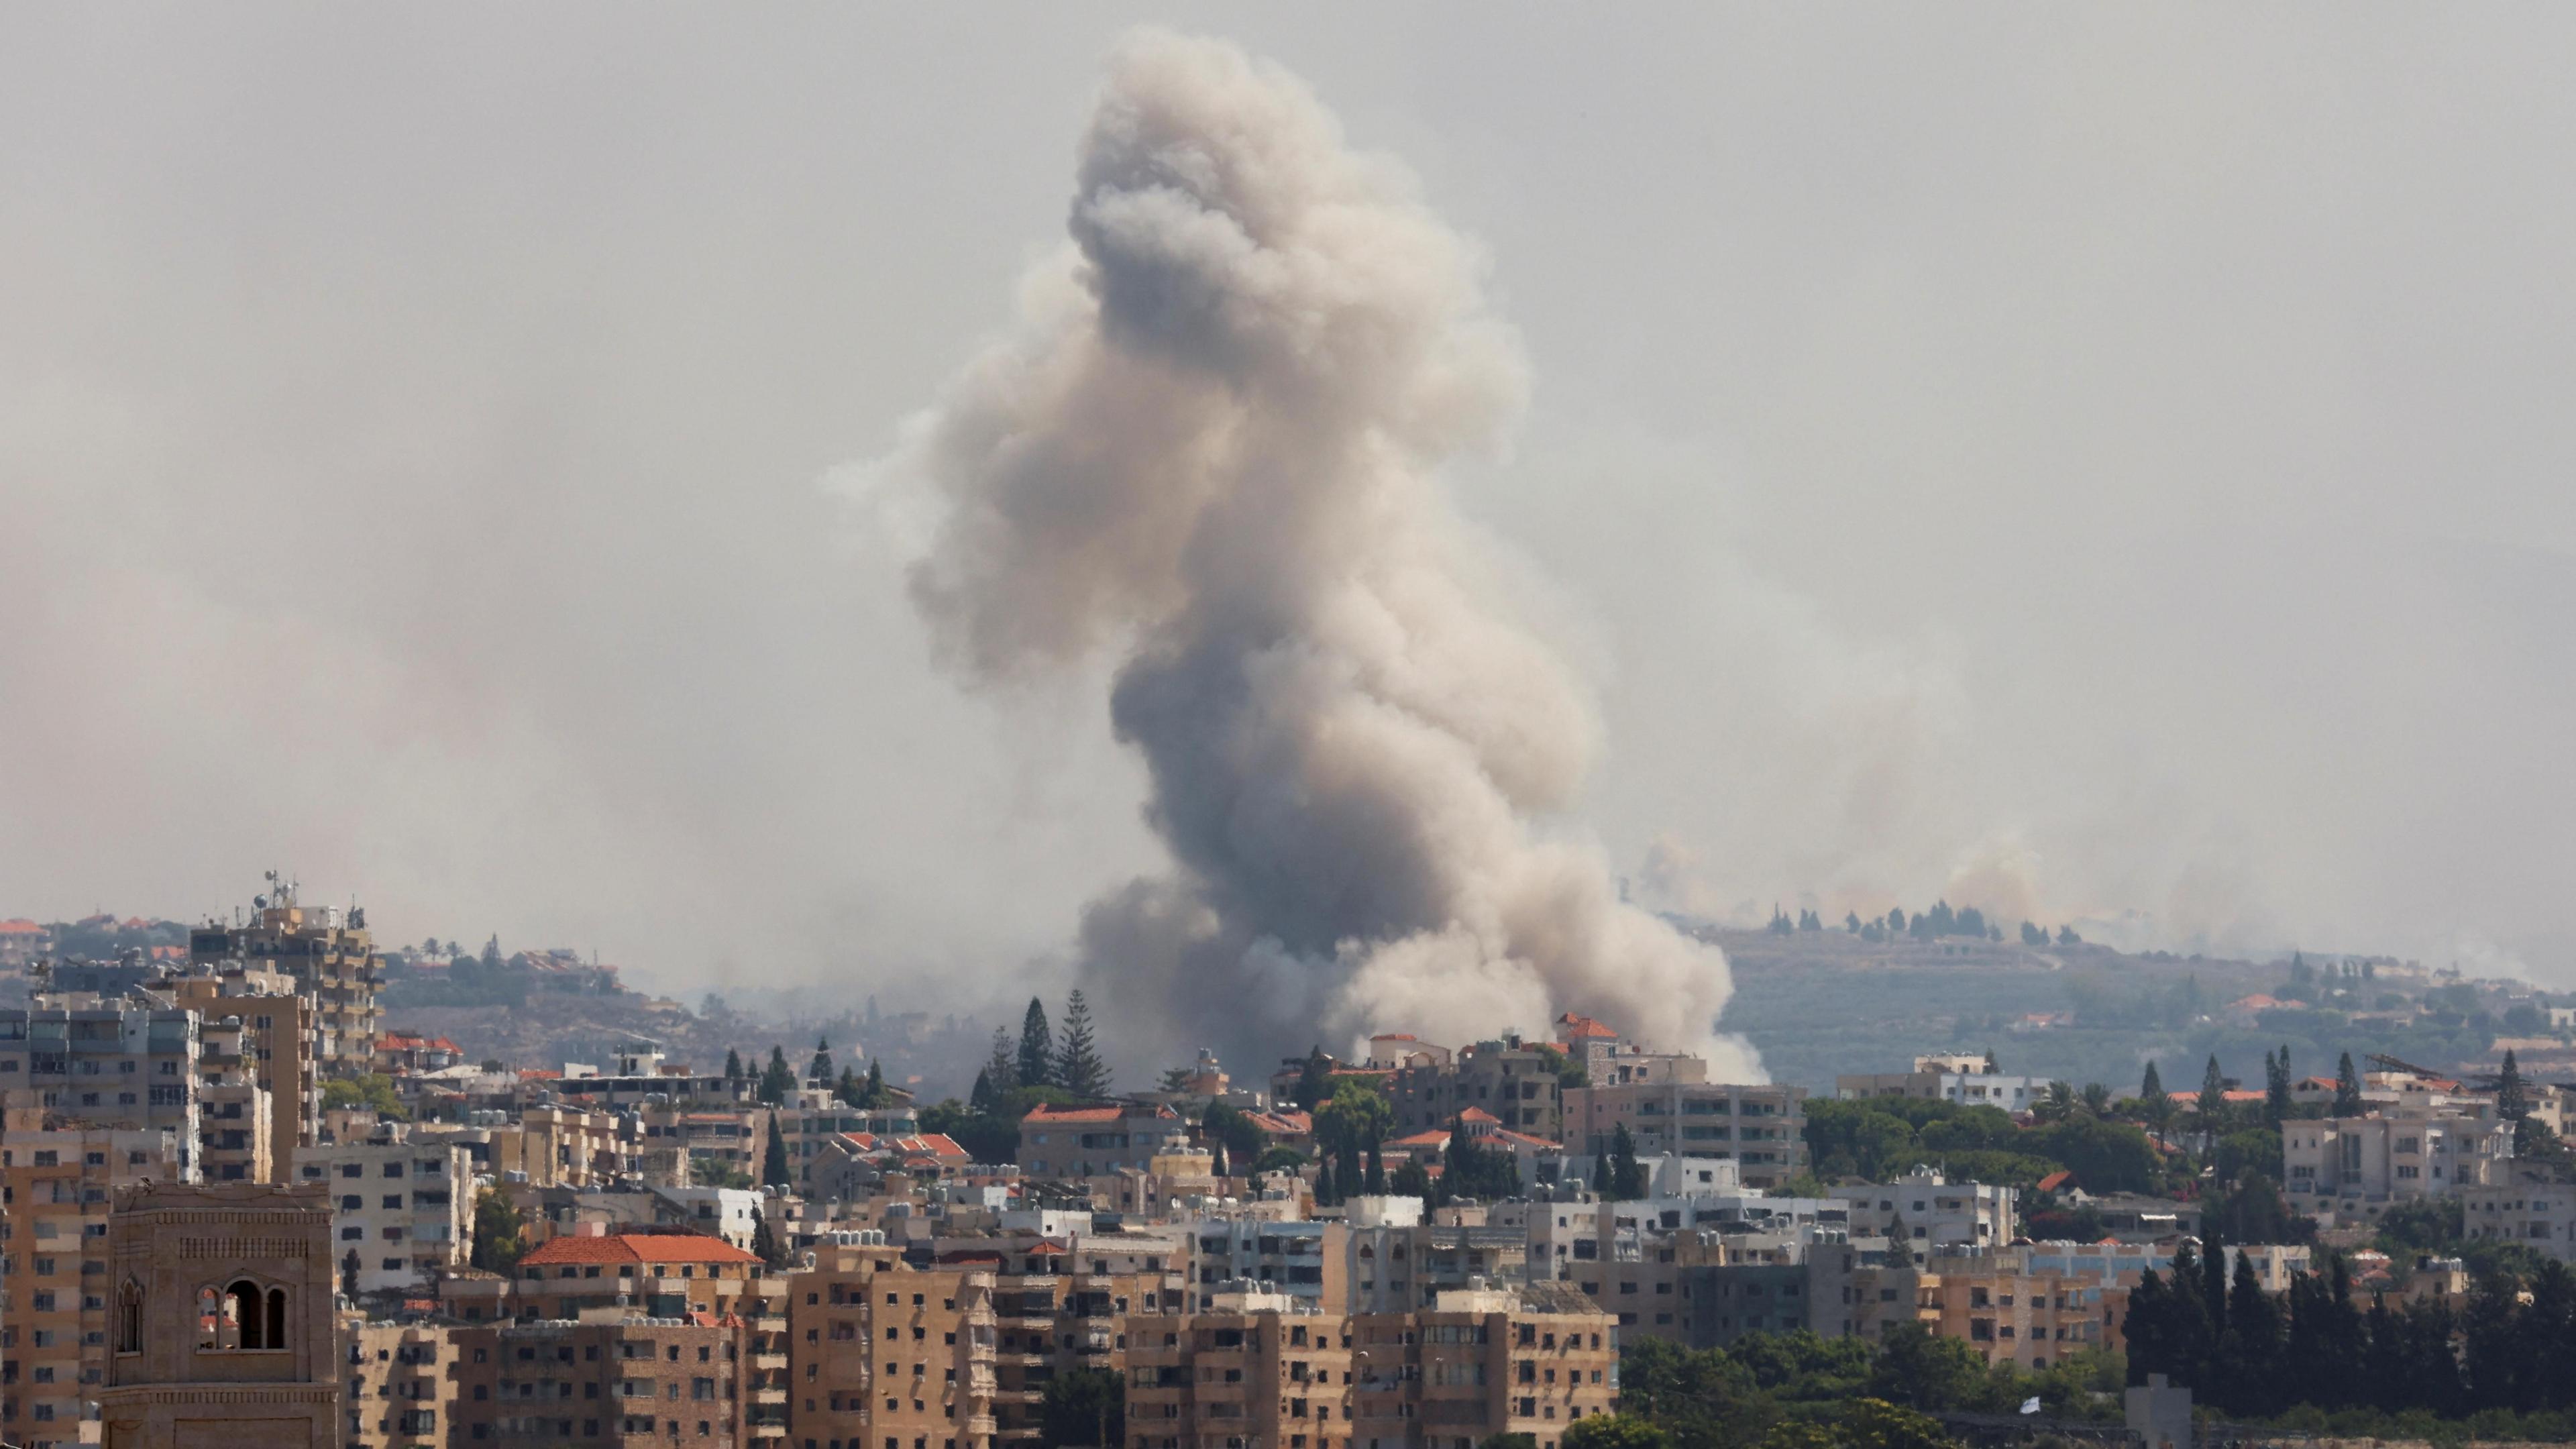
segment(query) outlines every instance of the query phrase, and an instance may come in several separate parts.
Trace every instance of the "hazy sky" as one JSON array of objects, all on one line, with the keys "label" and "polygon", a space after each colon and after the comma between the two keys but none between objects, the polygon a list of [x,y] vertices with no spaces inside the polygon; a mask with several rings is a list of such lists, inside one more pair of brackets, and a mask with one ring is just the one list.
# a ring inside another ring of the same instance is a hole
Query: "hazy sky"
[{"label": "hazy sky", "polygon": [[560,6],[531,11],[0,9],[0,913],[207,912],[244,899],[273,864],[325,899],[367,901],[380,932],[592,947],[667,990],[841,980],[921,1003],[1045,983],[1086,898],[1154,863],[1137,766],[1109,742],[1102,679],[975,695],[936,670],[902,582],[928,523],[868,481],[904,425],[1011,315],[1017,277],[1063,237],[1074,146],[1108,48],[1148,19],[1235,38],[1306,76],[1360,144],[1403,156],[1435,208],[1487,249],[1495,306],[1520,329],[1535,388],[1511,456],[1451,480],[1596,694],[1606,750],[1579,814],[1644,896],[1717,914],[1952,901],[2048,918],[2115,917],[2155,944],[2381,949],[2576,981],[2576,781],[2559,758],[2576,724],[2576,186],[2575,14],[2546,8],[1651,8],[1108,10],[694,10]]}]

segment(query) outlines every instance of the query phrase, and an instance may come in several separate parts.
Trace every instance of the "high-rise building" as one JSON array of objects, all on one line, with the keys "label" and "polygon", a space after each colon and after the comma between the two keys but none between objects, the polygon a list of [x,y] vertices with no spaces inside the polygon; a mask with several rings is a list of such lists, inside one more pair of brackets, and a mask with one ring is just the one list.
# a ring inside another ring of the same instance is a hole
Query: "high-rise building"
[{"label": "high-rise building", "polygon": [[294,980],[299,995],[312,1002],[314,1058],[323,1077],[363,1074],[373,1069],[382,1015],[376,999],[384,980],[360,908],[307,907],[298,903],[295,884],[270,873],[270,893],[256,898],[249,920],[239,924],[207,923],[190,932],[190,967],[199,974],[266,967]]},{"label": "high-rise building", "polygon": [[169,1131],[177,1134],[177,1176],[186,1181],[196,1178],[201,1124],[198,1098],[201,1046],[198,1017],[186,1010],[113,1004],[74,1010],[23,1008],[0,1010],[0,1107],[43,1112],[65,1125],[132,1130]]},{"label": "high-rise building", "polygon": [[5,1252],[0,1256],[0,1354],[0,1437],[29,1449],[68,1448],[98,1438],[94,1426],[106,1377],[111,1304],[110,1215],[116,1190],[172,1176],[179,1143],[175,1132],[78,1128],[0,1132],[0,1204],[6,1204]]}]

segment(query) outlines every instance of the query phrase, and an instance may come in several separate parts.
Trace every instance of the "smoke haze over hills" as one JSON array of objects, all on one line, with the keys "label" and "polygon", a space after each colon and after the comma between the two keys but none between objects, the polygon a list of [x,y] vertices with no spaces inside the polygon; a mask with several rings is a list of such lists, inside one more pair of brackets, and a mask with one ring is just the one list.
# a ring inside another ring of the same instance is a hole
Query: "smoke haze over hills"
[{"label": "smoke haze over hills", "polygon": [[[2550,182],[2576,103],[2552,64],[2576,19],[2352,10],[2331,36],[2230,9],[2052,13],[1921,15],[1517,15],[1476,28],[1371,10],[1211,11],[1197,19],[1312,83],[1362,151],[1402,154],[1426,206],[1482,251],[1484,296],[1519,331],[1529,402],[1516,429],[1481,433],[1441,481],[1475,547],[1458,577],[1560,674],[1531,698],[1578,701],[1592,771],[1533,814],[1584,822],[1640,900],[1723,916],[1953,902],[2050,919],[2124,918],[2160,944],[2380,949],[2576,982],[2576,786],[2554,758],[2576,724],[2576,418],[2559,403],[2576,381],[2576,197]],[[965,362],[1025,333],[995,291],[1061,238],[1071,150],[1130,13],[1055,7],[997,35],[961,16],[694,17],[570,7],[464,30],[422,13],[12,11],[0,27],[0,913],[188,913],[233,905],[275,864],[328,900],[359,893],[385,933],[589,946],[668,990],[842,979],[896,1001],[1058,994],[1084,906],[1171,863],[1136,802],[1172,796],[1101,709],[1122,654],[1049,644],[1050,674],[964,692],[934,658],[908,581],[944,516],[889,486],[851,507],[849,460],[883,458]],[[1053,622],[1152,630],[1169,615],[1126,599]]]}]

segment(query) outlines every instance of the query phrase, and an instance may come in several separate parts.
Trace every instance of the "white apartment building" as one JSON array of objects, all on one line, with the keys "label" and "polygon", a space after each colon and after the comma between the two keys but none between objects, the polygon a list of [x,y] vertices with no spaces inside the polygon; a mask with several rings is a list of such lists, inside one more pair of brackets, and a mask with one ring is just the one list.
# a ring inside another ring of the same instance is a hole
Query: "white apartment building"
[{"label": "white apartment building", "polygon": [[2565,1263],[2576,1263],[2576,1183],[2502,1183],[2459,1189],[2466,1237],[2473,1241],[2500,1241],[2517,1243]]},{"label": "white apartment building", "polygon": [[1827,1194],[1849,1204],[1850,1232],[1855,1236],[1886,1236],[1891,1225],[1901,1220],[1919,1253],[1955,1245],[1989,1247],[2007,1243],[2018,1234],[2018,1189],[2008,1186],[1950,1182],[1938,1171],[1919,1167],[1893,1183],[1882,1185],[1861,1184],[1830,1187]]},{"label": "white apartment building", "polygon": [[362,1294],[406,1290],[432,1281],[437,1270],[462,1262],[470,1249],[476,1181],[466,1150],[451,1144],[412,1141],[404,1124],[384,1124],[369,1141],[318,1144],[298,1153],[298,1181],[325,1185],[333,1208],[333,1244],[344,1283]]},{"label": "white apartment building", "polygon": [[2287,1121],[2282,1124],[2286,1188],[2294,1207],[2327,1221],[2357,1221],[2375,1216],[2391,1203],[2503,1183],[2509,1174],[2513,1135],[2511,1123],[2452,1115],[2407,1115]]},{"label": "white apartment building", "polygon": [[2008,1112],[2025,1112],[2046,1097],[2053,1079],[2032,1076],[2006,1075],[1989,1069],[1983,1056],[1967,1054],[1929,1054],[1915,1058],[1911,1072],[1836,1076],[1836,1097],[1845,1100],[1884,1098],[1945,1101],[1974,1106],[1993,1106]]}]

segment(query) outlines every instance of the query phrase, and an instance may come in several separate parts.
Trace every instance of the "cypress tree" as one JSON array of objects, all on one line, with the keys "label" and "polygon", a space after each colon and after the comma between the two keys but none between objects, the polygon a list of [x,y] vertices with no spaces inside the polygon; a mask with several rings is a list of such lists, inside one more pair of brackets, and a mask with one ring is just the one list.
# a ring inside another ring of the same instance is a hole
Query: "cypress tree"
[{"label": "cypress tree", "polygon": [[885,1082],[880,1059],[871,1058],[868,1075],[861,1089],[862,1099],[859,1105],[865,1110],[880,1111],[892,1105],[892,1094]]},{"label": "cypress tree", "polygon": [[2513,1050],[2508,1047],[2502,1059],[2496,1095],[2498,1115],[2502,1120],[2518,1123],[2531,1112],[2529,1096]]},{"label": "cypress tree", "polygon": [[1912,1246],[1910,1230],[1900,1213],[1891,1217],[1887,1233],[1887,1247],[1884,1258],[1887,1268],[1911,1269],[1917,1262]]},{"label": "cypress tree", "polygon": [[1110,1084],[1108,1071],[1096,1048],[1090,1021],[1090,1014],[1083,993],[1077,988],[1069,993],[1054,1078],[1056,1084],[1081,1097],[1094,1098],[1106,1095]]},{"label": "cypress tree", "polygon": [[792,1185],[793,1180],[789,1166],[787,1148],[779,1113],[774,1112],[769,1115],[767,1139],[763,1158],[762,1177],[764,1184],[784,1189]]},{"label": "cypress tree", "polygon": [[1055,1056],[1053,1036],[1042,1002],[1033,996],[1025,1013],[1017,1049],[1015,1085],[1022,1087],[1052,1085]]},{"label": "cypress tree", "polygon": [[2346,1050],[2339,1058],[2335,1096],[2329,1113],[2335,1118],[2361,1117],[2366,1111],[2361,1085],[2350,1053]]},{"label": "cypress tree", "polygon": [[834,1069],[827,1043],[818,1037],[816,1048],[807,1070],[807,1080],[829,1086],[834,1081]]},{"label": "cypress tree", "polygon": [[1331,1161],[1328,1156],[1319,1163],[1314,1189],[1315,1199],[1319,1205],[1330,1205],[1339,1201]]},{"label": "cypress tree", "polygon": [[1367,1150],[1363,1191],[1370,1195],[1385,1195],[1388,1190],[1386,1176],[1383,1169],[1381,1151],[1379,1145],[1372,1143]]},{"label": "cypress tree", "polygon": [[774,1106],[782,1104],[794,1093],[796,1084],[794,1075],[784,1056],[782,1048],[774,1044],[770,1060],[761,1079],[757,1095],[761,1103]]},{"label": "cypress tree", "polygon": [[2226,1115],[2225,1084],[2214,1052],[2208,1058],[2197,1106],[2201,1130],[2204,1137],[2204,1151],[2213,1149],[2222,1130]]},{"label": "cypress tree", "polygon": [[1609,1153],[1596,1153],[1591,1185],[1598,1199],[1608,1201],[1613,1199],[1613,1179]]},{"label": "cypress tree", "polygon": [[745,1079],[745,1069],[737,1050],[729,1047],[724,1070],[725,1080],[729,1083],[737,1083]]},{"label": "cypress tree", "polygon": [[2140,1113],[2146,1124],[2155,1129],[2161,1141],[2173,1115],[2172,1101],[2163,1086],[2156,1062],[2150,1059],[2145,1068],[2140,1093]]}]

